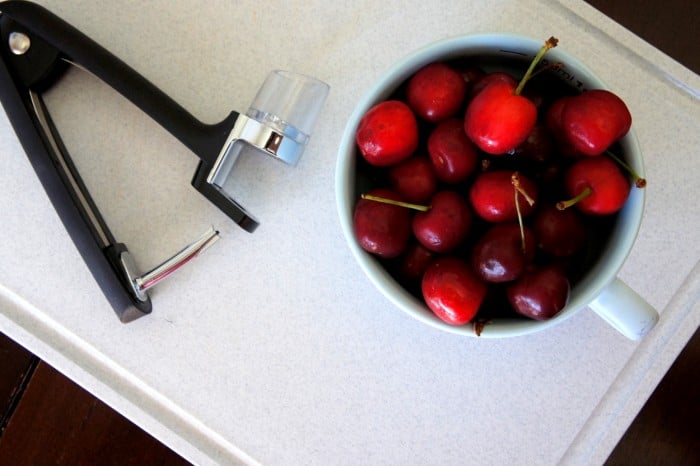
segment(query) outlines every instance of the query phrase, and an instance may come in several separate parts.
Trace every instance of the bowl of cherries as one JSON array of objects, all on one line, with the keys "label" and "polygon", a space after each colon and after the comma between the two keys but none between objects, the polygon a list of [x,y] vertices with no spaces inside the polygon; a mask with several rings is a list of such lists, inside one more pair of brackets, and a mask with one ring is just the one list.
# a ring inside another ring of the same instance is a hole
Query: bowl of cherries
[{"label": "bowl of cherries", "polygon": [[359,102],[346,127],[339,149],[336,173],[336,197],[342,227],[351,250],[367,276],[394,305],[428,325],[461,335],[498,338],[528,334],[548,328],[589,306],[629,338],[640,338],[655,324],[659,314],[616,276],[633,246],[643,215],[645,184],[640,148],[632,128],[632,116],[626,104],[582,63],[559,48],[557,39],[538,40],[514,35],[490,34],[450,38],[419,49],[390,68]]}]

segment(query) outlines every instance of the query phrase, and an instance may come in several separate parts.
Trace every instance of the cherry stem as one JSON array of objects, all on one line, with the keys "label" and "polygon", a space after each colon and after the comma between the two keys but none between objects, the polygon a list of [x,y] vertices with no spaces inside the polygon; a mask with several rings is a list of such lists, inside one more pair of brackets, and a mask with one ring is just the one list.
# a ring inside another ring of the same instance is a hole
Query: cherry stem
[{"label": "cherry stem", "polygon": [[367,194],[362,194],[361,197],[363,199],[389,204],[412,209],[424,212],[430,210],[431,206],[427,206],[399,201],[378,196]]},{"label": "cherry stem", "polygon": [[561,201],[556,204],[556,208],[559,210],[564,210],[574,205],[580,201],[591,195],[594,191],[587,185],[579,194],[569,200]]},{"label": "cherry stem", "polygon": [[626,170],[630,174],[633,179],[635,186],[640,189],[646,187],[647,182],[646,179],[639,176],[634,169],[613,153],[610,150],[606,151],[607,155]]},{"label": "cherry stem", "polygon": [[519,224],[521,244],[521,249],[523,254],[526,254],[526,244],[524,227],[522,213],[521,215],[521,210],[519,204],[519,195],[520,193],[518,189],[514,189],[514,196],[518,222]]},{"label": "cherry stem", "polygon": [[523,196],[530,206],[534,205],[535,201],[523,188],[520,183],[520,176],[518,172],[514,172],[511,177],[511,183],[517,192],[523,195]]},{"label": "cherry stem", "polygon": [[555,47],[558,43],[558,39],[553,36],[547,39],[534,58],[525,74],[521,80],[514,93],[515,95],[519,95],[526,83],[530,79],[533,72],[536,66],[548,50]]},{"label": "cherry stem", "polygon": [[526,252],[526,246],[525,233],[522,214],[519,203],[519,196],[522,195],[531,206],[535,203],[534,199],[524,190],[520,184],[519,172],[514,172],[511,177],[511,183],[514,188],[514,195],[516,211],[520,230],[521,242],[521,249],[524,255]]}]

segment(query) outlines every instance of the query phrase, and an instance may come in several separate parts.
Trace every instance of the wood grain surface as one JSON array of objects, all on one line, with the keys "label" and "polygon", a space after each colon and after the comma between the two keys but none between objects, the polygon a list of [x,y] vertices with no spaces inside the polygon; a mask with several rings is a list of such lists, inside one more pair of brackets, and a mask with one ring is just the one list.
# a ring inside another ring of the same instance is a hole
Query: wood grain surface
[{"label": "wood grain surface", "polygon": [[[40,362],[33,373],[30,382],[23,388],[21,400],[12,413],[10,420],[0,439],[0,465],[14,466],[51,465],[151,465],[177,466],[190,464],[162,444],[45,363]],[[23,378],[21,368],[15,376],[9,374],[8,380]],[[3,338],[5,346],[8,339]]]}]

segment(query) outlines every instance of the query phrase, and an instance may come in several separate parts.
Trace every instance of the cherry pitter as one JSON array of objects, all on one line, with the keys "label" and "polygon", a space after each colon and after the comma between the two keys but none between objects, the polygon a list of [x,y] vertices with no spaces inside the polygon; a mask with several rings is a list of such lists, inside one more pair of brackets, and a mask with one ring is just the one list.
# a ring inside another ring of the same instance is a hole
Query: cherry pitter
[{"label": "cherry pitter", "polygon": [[53,86],[70,66],[76,66],[90,72],[137,106],[199,157],[199,164],[190,184],[247,232],[254,232],[259,222],[222,188],[243,146],[252,147],[254,152],[272,157],[292,166],[296,164],[303,152],[329,90],[328,85],[313,78],[286,71],[274,71],[269,73],[245,115],[234,111],[218,124],[203,124],[166,94],[119,59],[82,33],[44,8],[30,2],[11,0],[0,2],[0,31],[2,62],[0,69],[0,99],[28,158],[61,220],[89,269],[122,322],[129,322],[151,312],[153,306],[147,290],[209,247],[220,235],[214,228],[151,271],[140,273],[127,247],[114,238],[80,176],[65,147],[41,95]]}]

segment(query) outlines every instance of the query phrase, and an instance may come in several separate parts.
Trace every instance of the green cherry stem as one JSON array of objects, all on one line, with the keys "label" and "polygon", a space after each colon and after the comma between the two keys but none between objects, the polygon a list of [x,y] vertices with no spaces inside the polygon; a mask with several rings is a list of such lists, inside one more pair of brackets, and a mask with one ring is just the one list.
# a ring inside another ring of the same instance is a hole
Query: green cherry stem
[{"label": "green cherry stem", "polygon": [[626,163],[620,158],[615,155],[615,154],[608,150],[606,152],[608,156],[621,166],[629,173],[633,180],[636,187],[638,188],[642,188],[646,187],[647,182],[645,178],[640,177],[633,168]]},{"label": "green cherry stem", "polygon": [[539,62],[543,57],[548,50],[555,47],[558,43],[558,39],[553,36],[547,39],[534,58],[525,74],[521,80],[514,93],[516,95],[520,95],[526,83],[530,79],[533,72],[535,68]]},{"label": "green cherry stem", "polygon": [[362,199],[374,201],[398,206],[412,209],[424,212],[430,210],[431,206],[427,206],[389,199],[378,196],[366,194],[362,194],[361,197]]},{"label": "green cherry stem", "polygon": [[556,207],[559,210],[564,210],[574,205],[578,202],[584,199],[592,194],[593,190],[587,185],[579,194],[572,198],[568,200],[557,202]]}]

